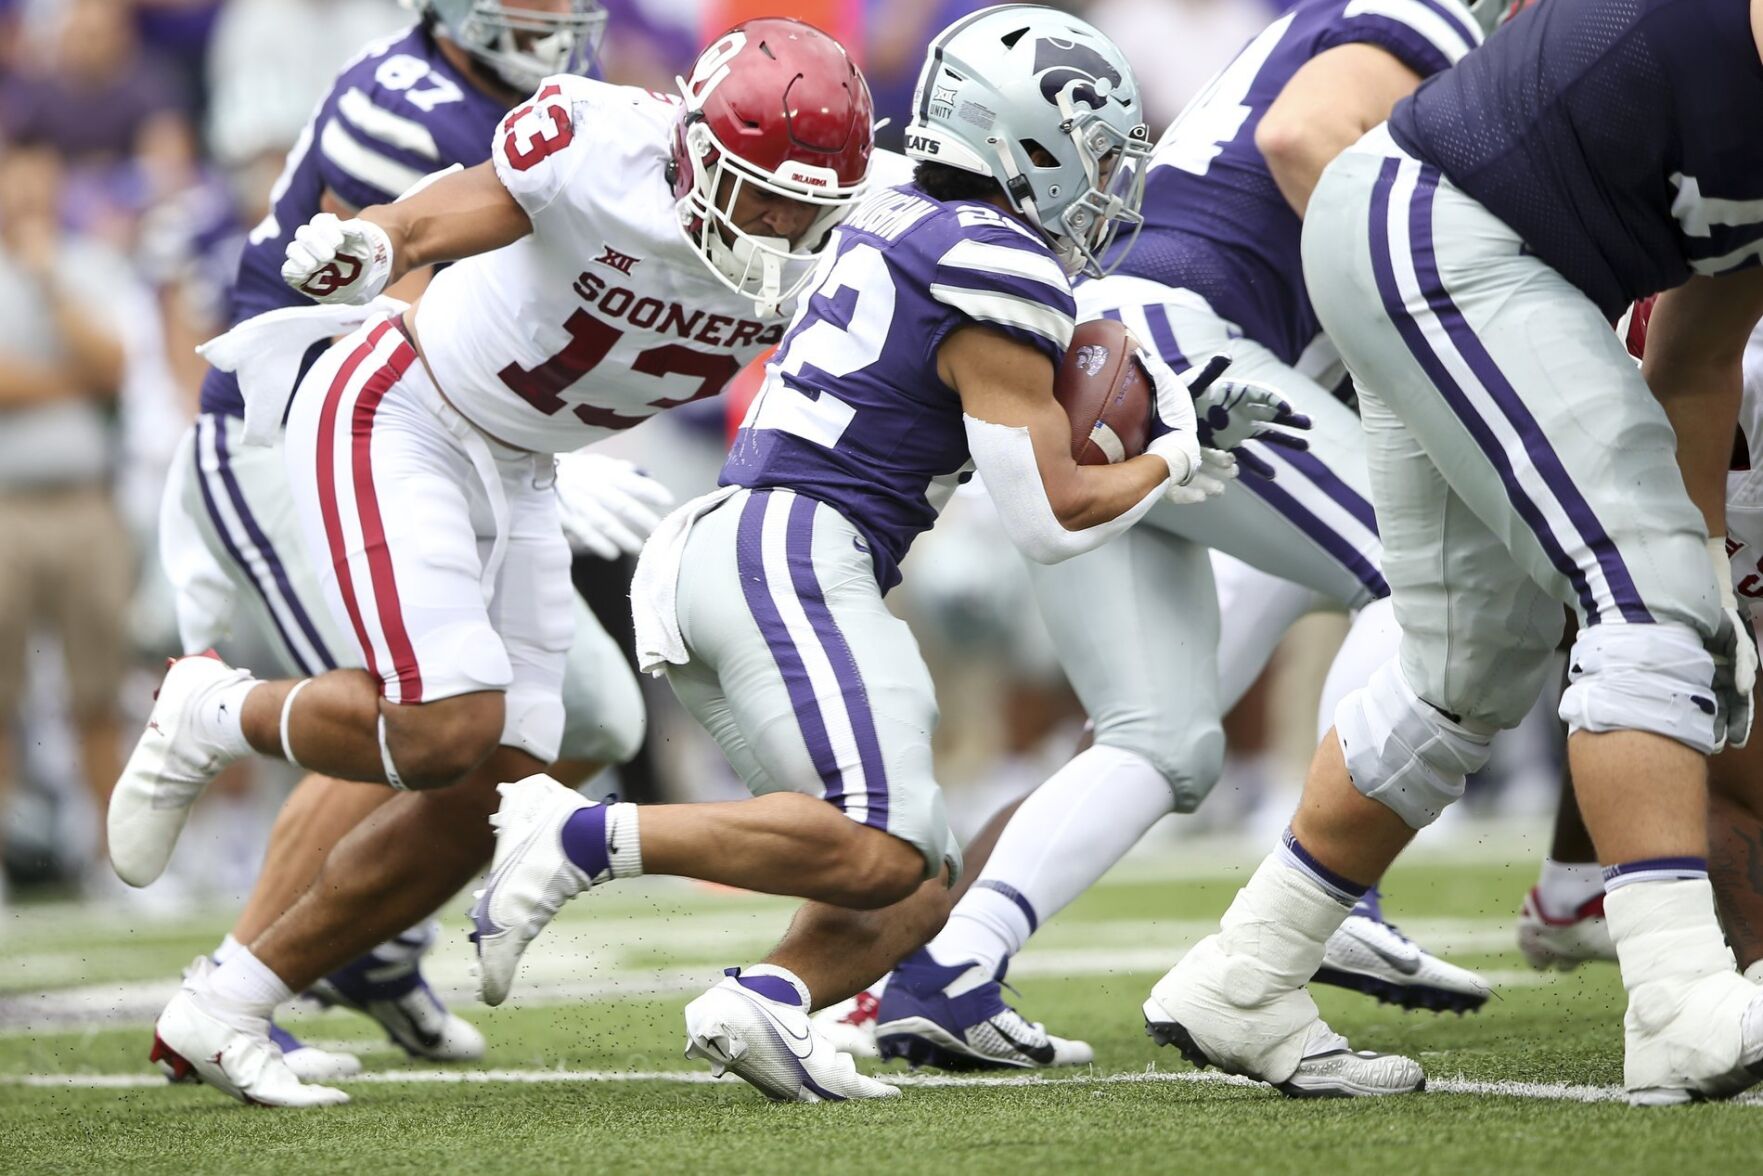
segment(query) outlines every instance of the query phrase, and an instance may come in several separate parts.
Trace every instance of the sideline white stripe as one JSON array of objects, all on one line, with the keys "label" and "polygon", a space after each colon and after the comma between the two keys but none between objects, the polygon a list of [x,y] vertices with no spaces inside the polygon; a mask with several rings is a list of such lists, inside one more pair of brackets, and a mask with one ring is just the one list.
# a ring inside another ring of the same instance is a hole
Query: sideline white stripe
[{"label": "sideline white stripe", "polygon": [[[206,485],[223,526],[245,562],[245,572],[257,586],[261,597],[268,605],[285,640],[291,645],[300,661],[314,673],[322,672],[327,662],[312,646],[288,604],[270,566],[268,556],[252,540],[231,498],[225,478],[221,473],[216,429],[227,427],[206,413],[197,418],[196,425],[199,444],[199,476]],[[233,478],[249,507],[249,491],[235,468]]]},{"label": "sideline white stripe", "polygon": [[1506,456],[1518,485],[1534,505],[1557,546],[1579,570],[1602,617],[1622,619],[1602,565],[1535,464],[1522,438],[1454,343],[1423,290],[1414,262],[1410,232],[1410,216],[1422,163],[1403,157],[1390,193],[1387,229],[1392,272],[1406,312],[1419,328],[1429,348],[1457,384],[1472,411],[1484,423]]},{"label": "sideline white stripe", "polygon": [[320,135],[319,146],[321,153],[343,171],[358,180],[393,197],[407,190],[423,177],[422,173],[367,147],[348,134],[336,118],[327,121]]},{"label": "sideline white stripe", "polygon": [[839,680],[818,633],[813,627],[794,588],[786,546],[789,516],[798,495],[774,491],[766,496],[760,548],[769,594],[803,663],[823,719],[831,749],[840,772],[845,816],[861,824],[868,818],[868,787],[848,710]]},{"label": "sideline white stripe", "polygon": [[[450,1070],[374,1071],[331,1082],[335,1086],[420,1084],[453,1085],[584,1083],[672,1083],[698,1085],[743,1085],[733,1074],[718,1079],[705,1070],[675,1071],[575,1070]],[[899,1087],[1075,1087],[1151,1083],[1187,1083],[1250,1087],[1262,1087],[1250,1079],[1208,1071],[1175,1071],[1148,1070],[1100,1075],[1092,1073],[1053,1077],[1036,1074],[964,1076],[906,1073],[873,1074],[877,1080]],[[1621,1087],[1429,1077],[1425,1093],[1592,1104],[1625,1102],[1626,1094]],[[0,1075],[0,1086],[60,1089],[108,1089],[162,1087],[169,1085],[163,1076],[151,1073],[46,1075],[42,1074]],[[1728,1101],[1744,1107],[1763,1107],[1763,1095],[1753,1092]]]}]

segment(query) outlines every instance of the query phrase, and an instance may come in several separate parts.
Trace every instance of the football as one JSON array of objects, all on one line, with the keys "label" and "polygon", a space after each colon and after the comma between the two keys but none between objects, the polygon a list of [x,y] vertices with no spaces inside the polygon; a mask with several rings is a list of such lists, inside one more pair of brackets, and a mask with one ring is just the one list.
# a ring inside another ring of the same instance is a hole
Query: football
[{"label": "football", "polygon": [[1056,377],[1055,395],[1071,422],[1072,455],[1079,465],[1111,464],[1143,453],[1149,440],[1152,386],[1125,327],[1115,320],[1103,318],[1078,324]]}]

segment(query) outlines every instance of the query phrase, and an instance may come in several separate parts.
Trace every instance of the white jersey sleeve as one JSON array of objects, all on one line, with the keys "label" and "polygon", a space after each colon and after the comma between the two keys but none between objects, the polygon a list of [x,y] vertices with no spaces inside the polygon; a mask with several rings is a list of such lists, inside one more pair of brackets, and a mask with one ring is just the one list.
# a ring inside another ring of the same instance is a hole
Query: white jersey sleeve
[{"label": "white jersey sleeve", "polygon": [[565,192],[592,155],[596,129],[607,126],[606,97],[619,88],[576,76],[560,75],[545,79],[531,99],[511,111],[497,129],[490,154],[499,179],[534,222]]}]

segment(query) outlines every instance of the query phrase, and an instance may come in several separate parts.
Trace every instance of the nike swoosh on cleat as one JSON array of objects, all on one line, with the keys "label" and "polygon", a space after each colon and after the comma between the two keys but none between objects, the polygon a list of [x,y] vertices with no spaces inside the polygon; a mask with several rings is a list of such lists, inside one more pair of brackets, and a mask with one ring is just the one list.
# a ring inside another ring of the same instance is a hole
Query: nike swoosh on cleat
[{"label": "nike swoosh on cleat", "polygon": [[492,898],[499,884],[520,860],[535,838],[544,831],[545,825],[541,822],[528,835],[523,843],[499,870],[494,871],[486,881],[481,897],[471,910],[470,916],[476,929],[474,933],[478,938],[473,942],[481,942],[483,937],[492,937],[508,930],[493,922],[489,914]]},{"label": "nike swoosh on cleat", "polygon": [[[761,1012],[772,1026],[786,1037],[786,1048],[799,1060],[806,1060],[813,1052],[812,1030],[802,1033],[798,1033],[786,1025],[759,1000],[743,992],[739,994]],[[793,1042],[807,1043],[807,1051],[798,1053]]]},{"label": "nike swoosh on cleat", "polygon": [[1052,1065],[1055,1059],[1055,1050],[1051,1044],[1036,1044],[1026,1043],[1015,1038],[994,1019],[988,1022],[995,1031],[1009,1044],[1019,1052],[1040,1065]]},{"label": "nike swoosh on cleat", "polygon": [[1360,940],[1375,954],[1403,975],[1415,975],[1420,971],[1421,961],[1418,955],[1411,957],[1390,952],[1375,942]]}]

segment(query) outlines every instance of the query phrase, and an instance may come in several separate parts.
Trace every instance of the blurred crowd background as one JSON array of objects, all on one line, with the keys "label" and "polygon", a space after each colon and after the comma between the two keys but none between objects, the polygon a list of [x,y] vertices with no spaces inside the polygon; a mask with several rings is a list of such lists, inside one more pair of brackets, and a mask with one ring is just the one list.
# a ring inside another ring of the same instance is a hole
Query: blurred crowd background
[{"label": "blurred crowd background", "polygon": [[[103,800],[140,723],[165,656],[178,652],[170,593],[156,564],[154,534],[165,469],[195,409],[202,368],[191,348],[222,329],[223,296],[248,228],[260,219],[285,156],[340,65],[367,42],[413,19],[395,0],[0,0],[0,834],[6,847],[3,886],[180,909],[190,902],[229,901],[251,882],[270,817],[292,777],[269,764],[230,773],[203,804],[168,879],[148,892],[127,892],[99,859]],[[1083,720],[1052,659],[1016,559],[980,497],[959,497],[944,522],[915,549],[894,605],[915,625],[939,683],[941,772],[958,824],[974,829],[997,804],[1035,785],[1072,752]],[[1233,753],[1224,783],[1189,828],[1236,826],[1263,833],[1283,823],[1314,739],[1314,700],[1340,619],[1306,621],[1229,724]],[[1271,0],[1096,0],[1075,6],[1121,44],[1137,70],[1156,132],[1274,13]],[[841,36],[862,62],[887,126],[880,139],[897,147],[926,40],[980,0],[803,0],[787,8]],[[747,0],[605,0],[611,16],[600,62],[606,79],[669,91],[704,42],[738,19],[770,11]],[[646,755],[606,785],[636,799],[698,799],[737,791],[716,750],[657,683],[647,683],[652,715]],[[714,411],[657,419],[612,444],[690,496],[712,485],[721,457],[722,423]],[[1553,803],[1552,725],[1541,722],[1478,790],[1482,806],[1527,809]],[[576,577],[617,632],[629,569],[583,561]]]}]

